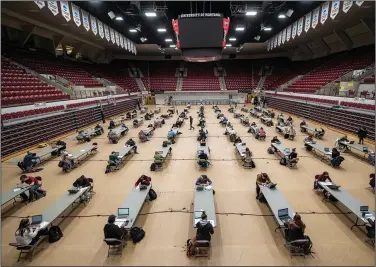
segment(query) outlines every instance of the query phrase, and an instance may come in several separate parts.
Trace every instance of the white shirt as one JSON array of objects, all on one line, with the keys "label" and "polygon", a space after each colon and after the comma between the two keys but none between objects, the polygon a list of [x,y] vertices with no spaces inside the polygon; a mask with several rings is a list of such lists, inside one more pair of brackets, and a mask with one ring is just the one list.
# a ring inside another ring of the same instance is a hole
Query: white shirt
[{"label": "white shirt", "polygon": [[37,230],[33,231],[30,229],[24,231],[23,236],[20,235],[19,230],[16,231],[15,235],[16,241],[18,245],[25,245],[25,246],[30,244],[31,243],[33,238],[37,235],[38,231]]}]

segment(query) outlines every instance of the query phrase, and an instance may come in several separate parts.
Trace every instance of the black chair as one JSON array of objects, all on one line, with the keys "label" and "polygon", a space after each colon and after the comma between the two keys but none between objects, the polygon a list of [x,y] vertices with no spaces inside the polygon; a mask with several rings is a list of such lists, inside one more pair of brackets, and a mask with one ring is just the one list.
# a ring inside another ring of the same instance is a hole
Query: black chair
[{"label": "black chair", "polygon": [[108,246],[108,256],[109,258],[110,254],[112,255],[116,255],[120,254],[122,256],[124,245],[125,247],[126,242],[123,240],[112,238],[106,238],[108,239],[104,239],[104,241]]}]

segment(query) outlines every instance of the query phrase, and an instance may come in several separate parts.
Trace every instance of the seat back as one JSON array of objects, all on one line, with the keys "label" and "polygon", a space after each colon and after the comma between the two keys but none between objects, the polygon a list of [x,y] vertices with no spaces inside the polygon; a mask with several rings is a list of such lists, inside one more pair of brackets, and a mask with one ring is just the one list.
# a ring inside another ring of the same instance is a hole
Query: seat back
[{"label": "seat back", "polygon": [[104,241],[107,245],[111,246],[115,246],[120,245],[122,244],[122,240],[113,238],[105,238]]}]

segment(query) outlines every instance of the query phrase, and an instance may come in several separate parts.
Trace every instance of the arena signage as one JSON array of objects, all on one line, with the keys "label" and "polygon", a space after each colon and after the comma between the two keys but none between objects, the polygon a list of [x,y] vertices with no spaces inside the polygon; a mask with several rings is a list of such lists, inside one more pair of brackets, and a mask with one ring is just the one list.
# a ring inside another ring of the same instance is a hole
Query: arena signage
[{"label": "arena signage", "polygon": [[221,17],[223,16],[219,13],[196,13],[194,14],[183,14],[179,15],[179,18],[194,18],[211,17]]}]

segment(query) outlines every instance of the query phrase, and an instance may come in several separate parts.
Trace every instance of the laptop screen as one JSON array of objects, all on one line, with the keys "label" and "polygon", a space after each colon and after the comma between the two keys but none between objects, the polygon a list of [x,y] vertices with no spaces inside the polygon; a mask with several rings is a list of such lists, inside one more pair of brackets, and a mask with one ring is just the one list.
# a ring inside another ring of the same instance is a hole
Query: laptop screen
[{"label": "laptop screen", "polygon": [[129,215],[129,208],[118,208],[118,216],[125,216]]},{"label": "laptop screen", "polygon": [[40,224],[38,223],[42,222],[42,215],[34,215],[36,216],[32,216],[32,220],[31,224]]},{"label": "laptop screen", "polygon": [[278,217],[281,217],[288,216],[288,208],[284,208],[286,209],[279,209],[278,212]]},{"label": "laptop screen", "polygon": [[370,210],[369,209],[369,207],[367,206],[360,206],[360,211],[362,212]]}]

